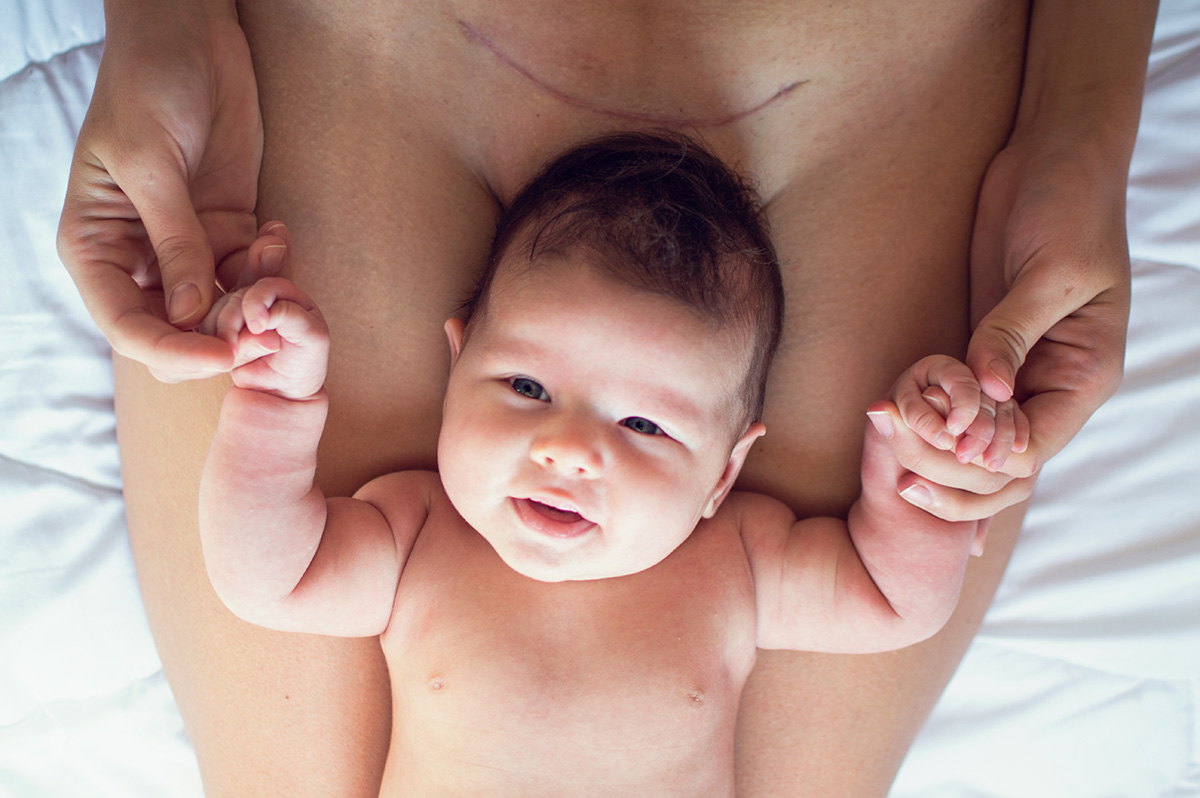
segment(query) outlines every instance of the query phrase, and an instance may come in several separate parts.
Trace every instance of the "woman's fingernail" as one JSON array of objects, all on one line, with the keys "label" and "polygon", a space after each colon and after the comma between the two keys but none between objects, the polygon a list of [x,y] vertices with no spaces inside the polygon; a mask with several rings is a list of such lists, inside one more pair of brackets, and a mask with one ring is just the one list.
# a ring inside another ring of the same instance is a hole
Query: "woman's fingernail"
[{"label": "woman's fingernail", "polygon": [[907,501],[913,504],[923,507],[927,507],[932,504],[932,494],[925,486],[918,484],[914,484],[902,491],[900,495]]},{"label": "woman's fingernail", "polygon": [[268,274],[277,274],[281,271],[286,249],[286,245],[269,245],[262,250],[261,263],[264,272]]},{"label": "woman's fingernail", "polygon": [[192,283],[182,283],[173,289],[168,300],[168,317],[171,322],[175,323],[189,317],[199,308],[201,301],[201,296],[197,287]]},{"label": "woman's fingernail", "polygon": [[1010,366],[1007,362],[1000,359],[996,359],[990,362],[988,367],[992,374],[1003,383],[1010,394],[1014,392],[1015,388],[1015,383]]},{"label": "woman's fingernail", "polygon": [[891,439],[894,434],[894,429],[890,414],[885,411],[868,411],[867,416],[878,433],[886,439]]},{"label": "woman's fingernail", "polygon": [[954,437],[947,432],[940,432],[935,436],[934,443],[936,447],[944,451],[950,451],[954,446]]}]

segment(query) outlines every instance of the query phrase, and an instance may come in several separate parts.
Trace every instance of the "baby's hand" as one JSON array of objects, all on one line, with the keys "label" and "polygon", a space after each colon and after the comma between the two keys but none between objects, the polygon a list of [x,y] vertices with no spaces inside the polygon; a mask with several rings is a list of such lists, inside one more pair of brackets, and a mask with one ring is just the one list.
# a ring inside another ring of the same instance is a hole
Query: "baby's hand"
[{"label": "baby's hand", "polygon": [[961,362],[945,355],[932,355],[917,362],[896,381],[889,398],[898,409],[903,423],[934,448],[954,453],[960,464],[972,463],[993,472],[1000,471],[1011,452],[1024,452],[1029,442],[1029,421],[1015,400],[997,402],[983,393],[971,370]]},{"label": "baby's hand", "polygon": [[266,392],[285,398],[298,400],[312,397],[322,388],[326,373],[329,348],[329,332],[322,315],[311,299],[291,282],[282,278],[269,277],[225,295],[214,306],[200,326],[200,331],[221,338],[234,349],[235,361],[231,376],[238,387]]},{"label": "baby's hand", "polygon": [[962,362],[944,355],[935,355],[924,358],[905,372],[893,387],[891,398],[898,408],[904,424],[919,435],[925,442],[941,450],[954,453],[959,463],[976,465],[993,472],[1000,471],[1011,452],[1024,452],[1029,443],[1030,425],[1016,400],[997,402],[984,394],[972,371]]},{"label": "baby's hand", "polygon": [[887,400],[874,403],[867,410],[873,425],[886,441],[894,458],[909,472],[900,477],[896,488],[904,499],[947,521],[985,519],[1031,495],[1034,478],[1014,479],[999,472],[1010,454],[1024,451],[1029,444],[1029,421],[1015,400],[998,403],[984,395],[972,372],[963,363],[946,356],[936,355],[922,359],[898,378]]}]

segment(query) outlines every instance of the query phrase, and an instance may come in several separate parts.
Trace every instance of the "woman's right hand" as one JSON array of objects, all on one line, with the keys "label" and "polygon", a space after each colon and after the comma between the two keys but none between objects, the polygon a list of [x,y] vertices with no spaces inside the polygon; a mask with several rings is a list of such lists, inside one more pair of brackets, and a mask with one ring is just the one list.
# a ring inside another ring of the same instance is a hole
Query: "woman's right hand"
[{"label": "woman's right hand", "polygon": [[247,249],[256,236],[255,207],[263,138],[255,78],[248,46],[231,0],[186,4],[136,0],[110,0],[106,5],[107,39],[94,94],[77,143],[58,235],[58,251],[92,316],[117,353],[146,364],[160,381],[175,382],[230,371],[234,355],[223,341],[191,332],[212,306],[218,281],[227,288],[253,281],[258,275],[243,274]]}]

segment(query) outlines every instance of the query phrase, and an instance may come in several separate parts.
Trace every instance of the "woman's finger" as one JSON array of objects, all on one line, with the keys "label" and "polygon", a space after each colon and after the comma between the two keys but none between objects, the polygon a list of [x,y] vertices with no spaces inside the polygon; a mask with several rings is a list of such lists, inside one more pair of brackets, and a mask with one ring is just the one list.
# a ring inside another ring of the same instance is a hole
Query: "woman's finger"
[{"label": "woman's finger", "polygon": [[184,330],[198,324],[211,306],[215,289],[215,259],[206,232],[199,219],[190,194],[186,165],[176,156],[156,146],[157,140],[106,163],[107,170],[132,203],[143,223],[155,253],[161,278],[168,321]]},{"label": "woman's finger", "polygon": [[914,431],[908,428],[903,422],[896,406],[889,402],[881,401],[872,404],[868,409],[868,416],[874,426],[887,439],[892,455],[906,471],[910,471],[932,482],[979,494],[993,493],[1003,488],[1013,477],[1001,472],[993,473],[977,465],[960,463],[953,451],[944,451],[931,446]]},{"label": "woman's finger", "polygon": [[291,242],[290,233],[281,221],[269,221],[262,225],[255,240],[246,251],[243,265],[235,280],[235,288],[247,287],[264,278],[291,275]]},{"label": "woman's finger", "polygon": [[910,472],[899,479],[897,488],[902,498],[941,519],[954,522],[986,519],[1009,507],[1024,501],[1032,494],[1036,479],[1032,477],[1012,480],[994,493],[979,494],[934,483]]}]

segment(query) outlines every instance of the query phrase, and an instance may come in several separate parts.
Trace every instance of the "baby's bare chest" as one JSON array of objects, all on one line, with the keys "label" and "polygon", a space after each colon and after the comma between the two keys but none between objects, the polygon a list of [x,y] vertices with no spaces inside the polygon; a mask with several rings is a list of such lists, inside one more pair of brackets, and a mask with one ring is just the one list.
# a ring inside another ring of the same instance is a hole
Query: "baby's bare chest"
[{"label": "baby's bare chest", "polygon": [[665,794],[725,794],[731,785],[733,737],[739,694],[755,658],[753,593],[739,545],[685,546],[653,570],[622,579],[553,584],[535,582],[510,571],[481,539],[423,534],[403,577],[394,618],[383,640],[393,684],[394,722],[389,781],[409,791],[515,794],[603,794],[617,771],[622,785],[673,785]]}]

